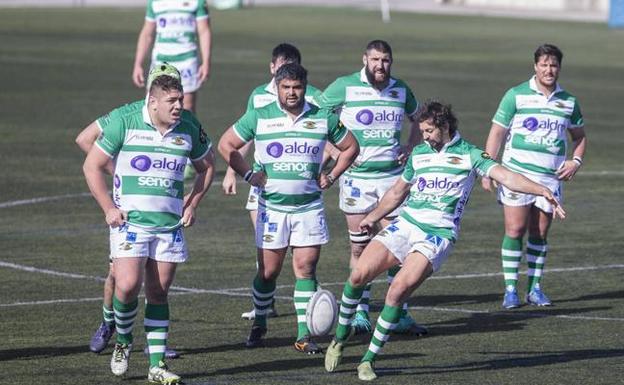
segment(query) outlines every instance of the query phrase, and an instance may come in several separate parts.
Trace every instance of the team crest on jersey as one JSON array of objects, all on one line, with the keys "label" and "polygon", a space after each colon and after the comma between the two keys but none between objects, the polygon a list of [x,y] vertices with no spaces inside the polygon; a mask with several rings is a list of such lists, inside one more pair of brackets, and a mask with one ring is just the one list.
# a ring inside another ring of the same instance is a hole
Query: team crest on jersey
[{"label": "team crest on jersey", "polygon": [[274,238],[273,236],[269,234],[265,234],[264,236],[263,234],[263,242],[268,243],[273,242]]},{"label": "team crest on jersey", "polygon": [[565,108],[565,104],[564,103],[560,101],[556,101],[555,104],[556,107],[561,108]]},{"label": "team crest on jersey", "polygon": [[459,157],[452,156],[447,159],[447,163],[456,165],[462,163],[462,159]]},{"label": "team crest on jersey", "polygon": [[185,143],[184,139],[180,136],[176,136],[173,140],[172,143],[179,146],[184,145]]},{"label": "team crest on jersey", "polygon": [[307,121],[303,122],[303,127],[306,129],[315,129],[316,127],[316,123],[313,121]]},{"label": "team crest on jersey", "polygon": [[491,158],[490,154],[486,152],[482,152],[481,155],[482,158],[487,159],[491,159]]},{"label": "team crest on jersey", "polygon": [[356,200],[357,199],[353,198],[348,197],[350,198],[345,198],[345,204],[349,206],[355,206],[356,204]]},{"label": "team crest on jersey", "polygon": [[398,91],[394,90],[390,90],[388,93],[389,97],[393,98],[395,99],[399,97],[399,95]]}]

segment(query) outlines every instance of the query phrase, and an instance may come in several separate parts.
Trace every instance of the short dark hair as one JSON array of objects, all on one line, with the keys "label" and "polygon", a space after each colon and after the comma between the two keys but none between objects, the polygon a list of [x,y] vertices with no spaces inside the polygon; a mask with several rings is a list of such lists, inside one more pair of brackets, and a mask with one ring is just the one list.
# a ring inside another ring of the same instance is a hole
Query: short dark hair
[{"label": "short dark hair", "polygon": [[274,48],[272,52],[272,63],[276,62],[278,58],[282,58],[284,61],[291,62],[295,62],[301,65],[301,55],[299,50],[295,46],[288,43],[281,43]]},{"label": "short dark hair", "polygon": [[389,54],[391,60],[392,58],[392,49],[389,43],[383,40],[371,40],[367,45],[366,49],[366,53],[374,49],[382,53],[386,53]]},{"label": "short dark hair", "polygon": [[293,80],[298,80],[303,82],[304,86],[307,85],[307,71],[304,67],[297,63],[287,63],[281,66],[277,71],[275,75],[275,83],[278,84],[284,79]]},{"label": "short dark hair", "polygon": [[166,92],[173,90],[177,90],[183,93],[183,87],[179,79],[166,75],[162,75],[155,78],[152,82],[150,86],[149,92],[150,96],[156,88],[160,89]]},{"label": "short dark hair", "polygon": [[434,126],[438,128],[441,128],[448,124],[449,132],[452,137],[457,130],[457,119],[452,111],[452,106],[449,104],[443,104],[442,102],[435,100],[428,100],[420,106],[417,112],[418,122],[421,123],[431,119]]},{"label": "short dark hair", "polygon": [[538,47],[534,53],[534,62],[537,64],[541,56],[553,56],[557,58],[559,65],[562,65],[563,54],[561,50],[557,46],[550,44],[543,44]]}]

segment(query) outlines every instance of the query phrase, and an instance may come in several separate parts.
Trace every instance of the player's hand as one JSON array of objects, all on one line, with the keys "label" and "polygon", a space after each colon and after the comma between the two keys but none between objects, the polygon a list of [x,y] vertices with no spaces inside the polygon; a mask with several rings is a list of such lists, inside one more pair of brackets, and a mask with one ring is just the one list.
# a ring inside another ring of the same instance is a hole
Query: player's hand
[{"label": "player's hand", "polygon": [[133,82],[136,86],[140,88],[145,87],[145,83],[144,72],[142,67],[135,67],[133,70],[132,78]]},{"label": "player's hand", "polygon": [[401,146],[399,152],[397,159],[397,160],[400,165],[403,165],[407,160],[409,158],[410,152],[409,148],[406,146]]},{"label": "player's hand", "polygon": [[492,192],[494,187],[493,183],[494,181],[490,178],[485,176],[481,178],[481,184],[483,189],[487,191]]},{"label": "player's hand", "polygon": [[566,160],[562,165],[556,172],[559,180],[567,181],[571,180],[579,169],[581,165],[571,160]]},{"label": "player's hand", "polygon": [[195,222],[195,211],[193,207],[192,206],[188,206],[186,207],[185,207],[181,221],[181,222],[184,227],[188,227],[192,226]]},{"label": "player's hand", "polygon": [[207,80],[208,80],[210,73],[210,67],[208,63],[204,63],[199,67],[198,72],[198,79],[200,84]]},{"label": "player's hand", "polygon": [[317,182],[319,186],[322,190],[325,190],[331,187],[333,183],[327,175],[328,174],[322,173],[320,173],[319,177],[317,181]]},{"label": "player's hand", "polygon": [[374,221],[368,218],[368,216],[367,216],[360,222],[359,226],[360,230],[365,232],[369,234],[373,234],[376,225],[376,221]]},{"label": "player's hand", "polygon": [[248,182],[251,186],[263,188],[266,184],[267,178],[266,174],[262,171],[257,171],[259,172],[253,172]]},{"label": "player's hand", "polygon": [[235,195],[237,194],[236,185],[237,185],[236,176],[233,174],[226,172],[222,183],[222,189],[224,194],[227,195]]},{"label": "player's hand", "polygon": [[565,219],[566,213],[560,203],[553,194],[550,190],[545,188],[542,193],[542,196],[552,205],[554,209],[553,211],[553,215],[556,219],[558,217],[561,219]]},{"label": "player's hand", "polygon": [[114,207],[106,211],[105,216],[106,223],[111,227],[114,228],[121,226],[126,223],[127,217],[127,213],[123,211],[118,208]]}]

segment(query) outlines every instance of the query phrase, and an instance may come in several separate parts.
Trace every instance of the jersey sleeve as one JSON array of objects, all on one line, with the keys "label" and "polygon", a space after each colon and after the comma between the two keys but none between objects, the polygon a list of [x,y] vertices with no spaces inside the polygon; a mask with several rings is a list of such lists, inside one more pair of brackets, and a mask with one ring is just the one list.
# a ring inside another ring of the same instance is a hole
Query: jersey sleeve
[{"label": "jersey sleeve", "polygon": [[204,0],[199,0],[196,15],[196,20],[202,19],[206,19],[210,17],[209,12],[208,5],[206,1]]},{"label": "jersey sleeve", "polygon": [[233,126],[235,132],[239,138],[245,142],[251,141],[255,136],[258,118],[257,112],[254,108],[246,112]]},{"label": "jersey sleeve", "polygon": [[342,106],[345,100],[345,87],[341,85],[340,78],[332,83],[319,95],[315,99],[316,104],[320,107],[323,108],[334,110],[338,107]]},{"label": "jersey sleeve", "polygon": [[406,86],[406,93],[405,112],[408,116],[412,116],[416,113],[419,106],[419,104],[410,88]]},{"label": "jersey sleeve", "polygon": [[491,159],[490,155],[481,149],[474,147],[470,151],[470,158],[473,169],[481,176],[485,176],[489,177],[490,172],[492,168],[498,164],[493,160]]},{"label": "jersey sleeve", "polygon": [[492,120],[492,122],[506,128],[510,128],[513,118],[516,113],[516,108],[515,95],[514,91],[510,89],[505,93]]},{"label": "jersey sleeve", "polygon": [[153,10],[153,0],[148,0],[147,5],[146,14],[145,19],[149,21],[155,21],[155,14]]},{"label": "jersey sleeve", "polygon": [[583,127],[584,125],[584,120],[581,111],[580,107],[577,101],[575,101],[574,108],[570,119],[571,129]]},{"label": "jersey sleeve", "polygon": [[195,128],[192,132],[192,146],[189,157],[191,161],[196,161],[202,159],[208,153],[212,146],[212,142],[204,130],[201,124],[195,119],[193,119],[193,124]]},{"label": "jersey sleeve", "polygon": [[100,128],[101,132],[95,143],[99,148],[112,158],[121,150],[125,136],[125,126],[124,121],[117,110],[113,110],[113,111],[97,119],[97,123]]},{"label": "jersey sleeve", "polygon": [[401,177],[406,183],[412,184],[414,183],[415,171],[413,167],[413,158],[410,154],[410,156],[407,161]]},{"label": "jersey sleeve", "polygon": [[249,96],[247,104],[247,107],[246,111],[249,111],[254,109],[254,100],[255,92],[252,92]]},{"label": "jersey sleeve", "polygon": [[331,143],[336,144],[340,143],[347,135],[348,131],[337,115],[329,111],[328,112],[328,138]]}]

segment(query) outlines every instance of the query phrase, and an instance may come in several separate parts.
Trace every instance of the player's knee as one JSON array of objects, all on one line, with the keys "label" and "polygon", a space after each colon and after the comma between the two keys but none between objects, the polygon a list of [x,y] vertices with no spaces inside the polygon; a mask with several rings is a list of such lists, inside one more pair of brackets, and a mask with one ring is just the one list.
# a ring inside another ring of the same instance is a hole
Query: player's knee
[{"label": "player's knee", "polygon": [[279,275],[280,271],[280,270],[276,268],[266,267],[265,268],[259,269],[258,272],[258,277],[263,280],[266,281],[272,281],[277,279]]},{"label": "player's knee", "polygon": [[371,239],[371,235],[366,232],[357,232],[349,231],[349,235],[351,246],[351,252],[354,258],[359,258],[365,248],[369,243]]},{"label": "player's knee", "polygon": [[525,232],[526,232],[526,226],[522,225],[506,225],[505,229],[505,233],[507,237],[514,238],[514,239],[521,238],[523,237]]},{"label": "player's knee", "polygon": [[368,282],[369,281],[367,272],[360,268],[357,268],[357,267],[352,270],[349,279],[350,284],[355,287],[360,287],[365,286]]},{"label": "player's knee", "polygon": [[388,290],[386,297],[386,304],[393,306],[400,306],[405,300],[409,295],[408,291],[409,287],[395,280],[391,285]]}]

